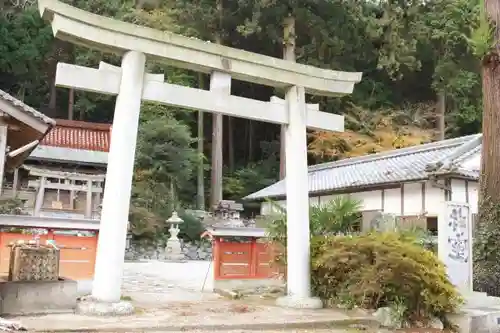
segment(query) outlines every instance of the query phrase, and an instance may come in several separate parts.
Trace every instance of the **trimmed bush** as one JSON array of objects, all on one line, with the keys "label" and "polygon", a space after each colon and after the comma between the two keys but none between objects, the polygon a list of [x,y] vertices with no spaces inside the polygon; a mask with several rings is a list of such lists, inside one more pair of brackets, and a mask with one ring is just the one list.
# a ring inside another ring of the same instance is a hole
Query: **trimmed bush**
[{"label": "trimmed bush", "polygon": [[374,309],[398,304],[404,308],[403,318],[410,322],[430,319],[434,317],[444,318],[444,314],[454,312],[461,303],[461,299],[455,288],[448,280],[444,266],[433,253],[423,248],[400,234],[391,232],[352,236],[336,236],[314,237],[312,241],[312,283],[315,294],[324,300],[327,305],[343,305],[349,307],[359,306],[363,308]]}]

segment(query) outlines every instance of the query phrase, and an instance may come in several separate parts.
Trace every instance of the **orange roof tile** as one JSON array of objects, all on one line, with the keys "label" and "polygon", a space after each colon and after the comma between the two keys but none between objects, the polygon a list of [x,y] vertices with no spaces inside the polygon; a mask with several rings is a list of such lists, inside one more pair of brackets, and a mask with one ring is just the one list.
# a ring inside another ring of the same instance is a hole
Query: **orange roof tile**
[{"label": "orange roof tile", "polygon": [[68,148],[87,150],[109,152],[111,124],[95,123],[60,119],[56,119],[56,126],[45,136],[40,145]]}]

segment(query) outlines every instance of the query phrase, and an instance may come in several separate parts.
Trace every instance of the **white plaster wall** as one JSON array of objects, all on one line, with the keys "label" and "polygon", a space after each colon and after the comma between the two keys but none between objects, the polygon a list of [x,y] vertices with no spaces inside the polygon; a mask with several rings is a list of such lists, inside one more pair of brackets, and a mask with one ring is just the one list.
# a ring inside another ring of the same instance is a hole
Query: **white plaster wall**
[{"label": "white plaster wall", "polygon": [[[355,192],[347,194],[342,195],[349,195],[356,199],[361,201],[362,205],[362,210],[382,210],[382,190],[375,190],[373,191]],[[321,205],[327,204],[329,202],[339,195],[323,195],[319,197],[319,201]]]},{"label": "white plaster wall", "polygon": [[471,207],[471,211],[473,215],[478,213],[478,193],[479,189],[478,182],[474,181],[468,181],[469,205],[470,203]]},{"label": "white plaster wall", "polygon": [[314,196],[316,197],[310,197],[309,200],[310,206],[319,206],[320,204],[320,197],[318,196]]},{"label": "white plaster wall", "polygon": [[[430,181],[425,184],[426,189],[425,194],[425,212],[427,216],[438,216],[442,214],[444,201],[445,199],[445,194],[443,189],[434,186]],[[444,182],[443,185],[444,187]]]},{"label": "white plaster wall", "polygon": [[403,215],[408,216],[413,216],[422,214],[422,183],[410,183],[404,184],[403,199]]},{"label": "white plaster wall", "polygon": [[451,190],[452,188],[451,197],[451,201],[462,202],[467,202],[468,198],[466,185],[466,181],[465,180],[457,179],[452,179],[451,182]]},{"label": "white plaster wall", "polygon": [[320,205],[324,205],[331,201],[332,200],[339,195],[323,195],[319,197],[319,201]]},{"label": "white plaster wall", "polygon": [[[418,215],[425,213],[429,216],[437,216],[442,214],[443,204],[445,199],[444,190],[435,186],[430,182],[425,182],[425,190],[424,199],[422,196],[422,183],[404,183],[403,197],[401,197],[401,188],[356,192],[343,195],[350,195],[355,198],[361,200],[363,205],[362,211],[370,211],[379,210],[390,214],[401,215],[401,205],[403,202],[403,215],[408,216]],[[466,198],[465,191],[465,181],[456,179],[451,180],[452,192],[452,200],[465,202]],[[477,201],[478,195],[477,182],[468,181],[469,204],[471,202],[471,211],[477,214]],[[321,196],[310,197],[310,204],[315,205],[319,204],[324,205],[339,195],[323,195]],[[265,202],[261,206],[261,214],[269,214],[271,208],[269,204]],[[285,200],[276,202],[285,207],[286,203]],[[440,182],[443,186],[445,182]]]},{"label": "white plaster wall", "polygon": [[[261,205],[261,215],[267,215],[277,211],[277,210],[271,203],[267,202],[262,202]],[[274,201],[274,203],[279,205],[284,208],[286,208],[286,202],[285,200],[282,200],[278,201]]]},{"label": "white plaster wall", "polygon": [[478,181],[463,180],[457,179],[451,179],[451,186],[452,192],[451,199],[452,201],[461,202],[468,202],[470,205],[472,214],[477,214],[478,210]]},{"label": "white plaster wall", "polygon": [[384,205],[383,210],[385,213],[399,215],[401,214],[401,189],[399,188],[396,188],[392,189],[385,189],[384,192]]},{"label": "white plaster wall", "polygon": [[375,190],[373,191],[369,191],[353,193],[351,194],[353,198],[355,198],[361,201],[363,206],[362,210],[366,211],[375,210],[382,210],[382,190]]}]

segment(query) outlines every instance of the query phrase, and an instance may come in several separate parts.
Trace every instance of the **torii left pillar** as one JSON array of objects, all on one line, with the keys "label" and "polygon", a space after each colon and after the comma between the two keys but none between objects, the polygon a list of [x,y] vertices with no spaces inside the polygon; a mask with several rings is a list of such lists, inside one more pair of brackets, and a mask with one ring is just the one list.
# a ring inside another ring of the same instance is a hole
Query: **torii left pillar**
[{"label": "torii left pillar", "polygon": [[121,80],[116,101],[107,170],[102,210],[98,244],[92,293],[92,299],[103,302],[119,302],[121,297],[121,283],[115,283],[122,280],[126,242],[128,214],[130,204],[134,162],[140,111],[144,82],[146,58],[144,54],[136,51],[129,51],[123,57],[121,67]]}]

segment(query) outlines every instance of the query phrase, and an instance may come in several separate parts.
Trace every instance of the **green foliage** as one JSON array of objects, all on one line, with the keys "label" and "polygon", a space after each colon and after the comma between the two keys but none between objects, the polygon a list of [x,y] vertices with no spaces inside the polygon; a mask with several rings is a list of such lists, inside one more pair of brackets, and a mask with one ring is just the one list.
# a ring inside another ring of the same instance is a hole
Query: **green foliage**
[{"label": "green foliage", "polygon": [[310,210],[311,228],[313,236],[320,235],[347,233],[351,233],[360,230],[361,216],[362,202],[349,196],[338,196],[324,205],[316,206],[312,206]]},{"label": "green foliage", "polygon": [[[361,202],[349,196],[338,196],[326,204],[318,206],[312,204],[309,209],[310,235],[316,236],[332,234],[340,234],[351,233],[359,230],[361,219]],[[270,241],[281,244],[286,248],[286,210],[272,201],[267,201],[271,203],[273,209],[276,213],[272,214],[268,217],[267,232],[267,236]]]},{"label": "green foliage", "polygon": [[456,311],[461,302],[459,295],[447,277],[445,267],[432,252],[402,238],[399,233],[388,232],[354,236],[318,236],[313,238],[311,254],[312,258],[312,284],[315,293],[329,305],[338,304],[374,309],[399,304],[407,321],[419,321],[435,317],[443,318],[445,314]]},{"label": "green foliage", "polygon": [[0,214],[17,215],[25,215],[23,212],[23,201],[18,198],[14,198],[12,199],[6,199],[0,200]]},{"label": "green foliage", "polygon": [[492,296],[500,296],[500,251],[498,251],[498,241],[500,238],[500,204],[487,197],[480,202],[479,215],[476,221],[473,248],[473,266],[474,290],[485,292]]},{"label": "green foliage", "polygon": [[168,112],[164,106],[149,103],[144,105],[142,109],[143,117],[139,131],[137,146],[136,165],[137,169],[141,171],[141,176],[153,182],[166,183],[173,182],[178,186],[183,186],[193,175],[198,157],[196,150],[192,146],[195,140],[191,135],[189,127],[176,119]]},{"label": "green foliage", "polygon": [[496,43],[495,38],[495,28],[492,24],[486,12],[485,5],[485,0],[480,0],[477,6],[477,20],[474,25],[471,29],[470,34],[470,38],[466,38],[475,56],[482,60],[495,49]]},{"label": "green foliage", "polygon": [[274,141],[270,143],[261,142],[262,158],[259,162],[250,162],[247,166],[239,168],[233,172],[227,172],[224,177],[223,188],[225,198],[237,200],[247,195],[257,191],[274,183],[278,180],[279,170],[279,142]]},{"label": "green foliage", "polygon": [[193,140],[188,126],[174,118],[167,107],[146,103],[142,109],[142,117],[138,136],[136,158],[136,168],[132,198],[132,205],[130,217],[133,235],[150,238],[164,231],[164,221],[169,218],[172,211],[179,208],[179,203],[188,201],[192,195],[193,189],[191,183],[198,158],[196,150],[192,146]]},{"label": "green foliage", "polygon": [[184,221],[179,227],[180,231],[178,236],[186,241],[195,241],[200,240],[200,236],[205,230],[205,229],[200,219],[195,216],[184,211],[179,211],[179,217]]}]

